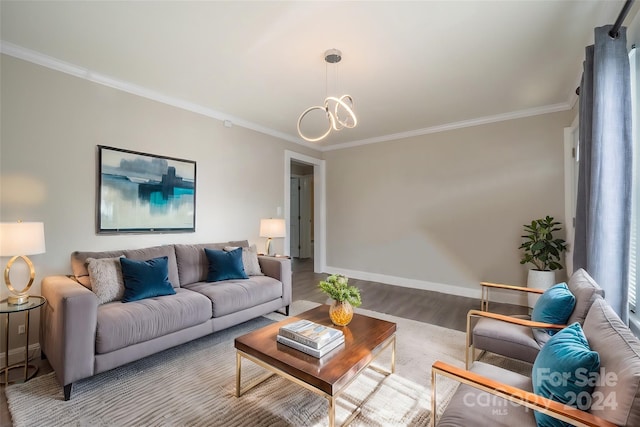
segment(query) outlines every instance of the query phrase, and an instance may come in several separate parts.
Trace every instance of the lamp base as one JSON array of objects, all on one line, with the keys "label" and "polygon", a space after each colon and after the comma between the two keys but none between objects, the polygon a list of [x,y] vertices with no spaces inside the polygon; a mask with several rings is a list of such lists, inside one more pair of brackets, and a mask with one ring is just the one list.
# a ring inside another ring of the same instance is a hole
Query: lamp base
[{"label": "lamp base", "polygon": [[17,296],[13,295],[9,295],[7,299],[7,303],[10,305],[21,305],[25,304],[29,302],[29,295],[19,295]]}]

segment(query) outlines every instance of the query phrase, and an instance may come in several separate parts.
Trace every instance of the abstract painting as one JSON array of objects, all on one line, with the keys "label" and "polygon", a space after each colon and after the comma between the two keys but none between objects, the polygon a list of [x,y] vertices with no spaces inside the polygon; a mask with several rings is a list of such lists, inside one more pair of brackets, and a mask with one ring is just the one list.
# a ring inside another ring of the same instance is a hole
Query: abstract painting
[{"label": "abstract painting", "polygon": [[192,161],[143,153],[98,145],[98,161],[97,228],[98,233],[148,233],[195,232],[196,161]]}]

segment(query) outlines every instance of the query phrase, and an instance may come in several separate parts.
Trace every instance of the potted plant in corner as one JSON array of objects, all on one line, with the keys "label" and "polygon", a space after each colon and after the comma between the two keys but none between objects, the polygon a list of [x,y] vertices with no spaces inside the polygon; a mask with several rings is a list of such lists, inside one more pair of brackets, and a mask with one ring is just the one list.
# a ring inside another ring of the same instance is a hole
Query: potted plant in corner
[{"label": "potted plant in corner", "polygon": [[354,308],[361,305],[361,297],[359,289],[353,286],[348,286],[348,278],[342,275],[337,274],[328,276],[326,280],[318,282],[321,290],[334,300],[330,308],[329,313],[332,323],[338,326],[345,326],[352,320],[353,316]]},{"label": "potted plant in corner", "polygon": [[[565,240],[558,238],[554,238],[553,233],[562,230],[560,222],[554,221],[553,217],[547,216],[544,218],[534,220],[529,224],[524,225],[525,235],[521,236],[524,240],[519,248],[525,251],[519,264],[524,264],[531,263],[536,267],[529,270],[527,285],[534,288],[546,289],[555,284],[555,271],[564,268],[560,262],[562,253],[568,249]],[[530,306],[533,299],[530,298]]]}]

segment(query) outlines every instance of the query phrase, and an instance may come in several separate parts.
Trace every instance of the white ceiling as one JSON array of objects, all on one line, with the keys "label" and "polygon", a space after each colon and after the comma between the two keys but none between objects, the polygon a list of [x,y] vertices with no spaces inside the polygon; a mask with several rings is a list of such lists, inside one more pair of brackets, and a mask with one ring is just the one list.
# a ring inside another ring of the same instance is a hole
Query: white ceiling
[{"label": "white ceiling", "polygon": [[[282,2],[90,1],[1,1],[1,34],[3,52],[52,66],[54,57],[58,68],[118,87],[294,141],[302,141],[296,134],[297,118],[307,107],[320,104],[325,98],[325,50],[338,47],[343,53],[335,84],[335,69],[329,66],[329,91],[353,95],[359,126],[333,133],[319,145],[337,147],[387,139],[393,134],[411,135],[506,118],[567,109],[573,105],[585,46],[593,41],[593,27],[614,23],[624,1],[490,1]],[[638,11],[637,3],[627,21]]]}]

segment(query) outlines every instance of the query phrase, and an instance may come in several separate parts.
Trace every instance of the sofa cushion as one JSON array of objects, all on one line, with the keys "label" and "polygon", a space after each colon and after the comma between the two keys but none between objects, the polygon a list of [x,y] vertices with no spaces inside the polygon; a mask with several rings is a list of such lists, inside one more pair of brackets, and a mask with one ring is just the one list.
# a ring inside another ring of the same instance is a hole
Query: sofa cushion
[{"label": "sofa cushion", "polygon": [[122,302],[131,302],[153,297],[169,295],[175,294],[174,289],[168,279],[168,258],[164,256],[145,261],[129,260],[124,257],[120,259],[125,290],[122,298]]},{"label": "sofa cushion", "polygon": [[252,276],[244,280],[231,280],[212,283],[204,282],[200,282],[184,286],[188,289],[202,294],[211,300],[212,317],[216,318],[280,298],[283,296],[282,282],[267,276]]},{"label": "sofa cushion", "polygon": [[96,337],[96,353],[101,354],[106,353],[139,343],[177,331],[206,322],[211,316],[211,301],[203,295],[183,289],[177,288],[174,295],[150,298],[125,304],[118,302],[107,303],[98,307]]},{"label": "sofa cushion", "polygon": [[[559,283],[549,288],[540,296],[533,309],[531,316],[531,320],[551,324],[565,325],[575,306],[575,297],[570,291],[565,283]],[[556,333],[558,329],[533,329],[533,335],[537,342],[542,346],[549,340],[550,336]]]},{"label": "sofa cushion", "polygon": [[583,329],[592,349],[599,352],[601,364],[601,376],[593,392],[593,403],[590,412],[617,425],[632,426],[640,426],[640,342],[607,303],[599,297],[593,304],[585,320]]},{"label": "sofa cushion", "polygon": [[174,288],[180,287],[180,282],[175,252],[173,245],[165,245],[159,246],[138,249],[125,250],[124,253],[127,259],[144,261],[149,259],[162,257],[166,256],[168,260],[168,279]]},{"label": "sofa cushion", "polygon": [[90,276],[88,269],[87,260],[89,258],[97,259],[108,258],[117,258],[124,255],[124,250],[118,250],[116,251],[103,251],[99,252],[77,251],[72,252],[70,259],[71,259],[71,265],[72,273],[76,281],[77,281],[88,289],[92,289],[91,285]]},{"label": "sofa cushion", "polygon": [[604,297],[604,292],[602,289],[584,269],[577,269],[571,276],[567,285],[569,289],[576,299],[575,307],[566,324],[571,324],[575,322],[583,324],[591,306],[598,296]]},{"label": "sofa cushion", "polygon": [[204,252],[204,248],[223,250],[225,246],[248,247],[248,241],[229,241],[231,242],[196,244],[178,244],[174,245],[178,272],[181,286],[199,282],[205,281],[208,273],[208,261]]},{"label": "sofa cushion", "polygon": [[[251,246],[242,248],[242,260],[245,272],[249,276],[260,275],[264,275],[260,267],[260,264],[258,260],[258,253],[257,248],[255,244],[251,245]],[[234,246],[225,246],[224,249],[226,251],[232,251],[238,248]]]},{"label": "sofa cushion", "polygon": [[102,304],[116,300],[121,300],[124,294],[124,283],[120,261],[120,257],[102,258],[97,259],[91,258],[87,258],[87,266],[89,273],[91,284],[91,288],[98,298],[99,304]]},{"label": "sofa cushion", "polygon": [[205,248],[204,250],[209,263],[207,278],[207,282],[213,282],[237,279],[247,279],[248,277],[245,272],[242,259],[242,253],[243,249],[238,247],[237,249],[230,251],[223,251]]},{"label": "sofa cushion", "polygon": [[[453,395],[444,412],[438,419],[438,427],[482,426],[501,427],[536,427],[536,422],[532,410],[523,406],[519,406],[500,397],[494,396],[465,384],[461,384]],[[511,386],[531,392],[531,381],[529,377],[481,362],[474,362],[470,368],[470,371]]]},{"label": "sofa cushion", "polygon": [[[589,396],[593,390],[594,384],[588,380],[598,373],[600,362],[599,354],[591,349],[579,323],[576,322],[556,333],[543,347],[535,360],[532,371],[532,383],[535,394],[575,407],[583,411],[588,411],[591,405],[591,400],[582,397]],[[539,426],[569,426],[569,424],[543,413],[536,411],[535,416]]]},{"label": "sofa cushion", "polygon": [[174,288],[180,286],[180,279],[178,274],[178,270],[175,251],[173,245],[165,245],[139,249],[107,251],[98,252],[76,251],[71,254],[71,264],[72,272],[76,280],[91,290],[91,285],[86,259],[89,258],[109,258],[118,257],[122,255],[129,259],[138,260],[146,260],[163,256],[168,256],[169,280]]}]

